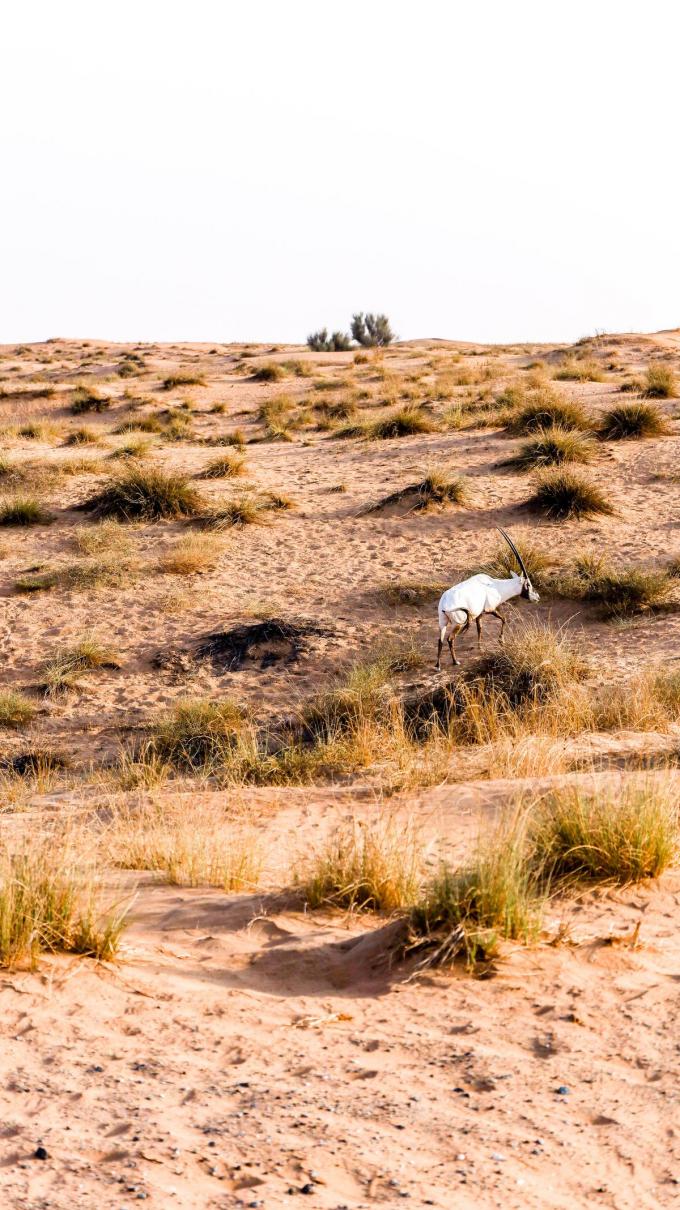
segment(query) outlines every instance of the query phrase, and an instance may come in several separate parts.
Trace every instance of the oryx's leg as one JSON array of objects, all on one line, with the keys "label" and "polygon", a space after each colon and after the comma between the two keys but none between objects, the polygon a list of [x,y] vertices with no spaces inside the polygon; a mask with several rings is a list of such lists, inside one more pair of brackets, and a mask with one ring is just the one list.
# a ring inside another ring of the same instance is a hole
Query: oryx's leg
[{"label": "oryx's leg", "polygon": [[440,634],[438,641],[437,655],[436,670],[439,671],[441,667],[440,663],[444,637],[446,633],[446,628],[443,628]]},{"label": "oryx's leg", "polygon": [[465,624],[457,625],[452,631],[450,631],[447,639],[453,665],[456,666],[460,665],[460,661],[457,658],[455,652],[455,639],[460,632],[465,629]]},{"label": "oryx's leg", "polygon": [[478,648],[481,652],[482,640],[482,632],[481,619],[482,615],[480,613],[475,619],[477,632]]},{"label": "oryx's leg", "polygon": [[494,616],[501,621],[501,627],[499,635],[499,643],[502,645],[504,641],[503,636],[504,631],[506,623],[505,617],[497,610],[489,611],[490,616]]}]

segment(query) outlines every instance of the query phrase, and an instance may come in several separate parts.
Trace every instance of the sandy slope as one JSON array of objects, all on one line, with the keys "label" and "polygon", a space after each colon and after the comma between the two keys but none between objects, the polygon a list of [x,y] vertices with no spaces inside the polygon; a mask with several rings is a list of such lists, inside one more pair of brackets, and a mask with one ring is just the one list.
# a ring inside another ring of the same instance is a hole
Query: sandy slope
[{"label": "sandy slope", "polygon": [[[254,820],[266,840],[269,864],[260,895],[242,896],[161,886],[142,876],[119,964],[49,959],[35,972],[0,973],[0,1206],[119,1208],[141,1199],[158,1208],[309,1205],[325,1209],[383,1206],[670,1207],[679,1199],[678,1099],[679,879],[671,874],[658,886],[583,899],[564,922],[563,944],[507,950],[493,978],[478,981],[461,972],[406,981],[411,968],[385,966],[385,927],[374,920],[300,915],[271,891],[287,882],[291,857],[343,819],[395,810],[415,818],[448,851],[463,852],[479,824],[536,781],[483,781],[484,753],[455,754],[447,784],[384,803],[370,781],[339,788],[246,791],[224,805]],[[1,534],[3,683],[34,695],[41,711],[26,732],[2,734],[2,755],[45,743],[71,756],[73,774],[0,820],[6,832],[105,792],[82,782],[88,766],[107,760],[163,706],[183,696],[235,696],[268,717],[288,709],[388,638],[412,642],[430,663],[436,636],[431,607],[387,607],[377,591],[389,580],[450,581],[483,556],[499,523],[567,558],[577,549],[607,550],[619,561],[659,567],[680,554],[677,401],[662,402],[673,436],[604,447],[592,472],[618,509],[611,519],[557,526],[537,521],[522,508],[529,482],[503,465],[514,445],[500,430],[466,430],[377,443],[337,442],[308,425],[289,442],[247,444],[248,483],[289,494],[299,506],[270,525],[228,535],[217,566],[194,578],[159,575],[155,561],[183,531],[181,523],[132,527],[136,558],[147,568],[136,582],[113,590],[16,595],[14,581],[30,570],[72,562],[80,503],[105,475],[62,478],[44,489],[57,518],[51,526]],[[104,444],[84,453],[102,459],[122,440],[110,431],[131,416],[124,389],[152,398],[133,415],[148,415],[190,397],[196,440],[154,447],[149,463],[197,473],[217,451],[201,443],[239,426],[258,436],[257,406],[284,391],[302,401],[314,388],[306,377],[265,385],[244,374],[241,348],[186,345],[144,347],[145,375],[120,381],[113,372],[126,348],[95,342],[55,342],[20,353],[2,349],[0,416],[8,425],[34,418],[97,428]],[[618,628],[568,604],[543,602],[535,613],[573,628],[593,662],[595,679],[615,679],[651,660],[671,666],[680,653],[680,612],[662,612]],[[262,613],[310,616],[328,631],[297,664],[247,662],[239,673],[175,661],[207,634]],[[79,692],[47,703],[35,693],[42,663],[58,646],[93,626],[120,650],[121,670],[84,678]],[[365,505],[421,476],[435,460],[470,477],[474,508],[419,516],[359,516]],[[680,338],[677,332],[602,338],[593,352],[618,366],[604,382],[562,385],[596,412],[613,402],[621,376],[660,356],[677,366]],[[677,734],[581,737],[570,742],[570,757],[588,755],[605,767],[677,751]],[[421,369],[430,357],[481,351],[473,346],[430,341],[401,344],[386,360],[396,374]],[[68,413],[68,384],[85,376],[113,395],[111,410],[76,420]],[[347,375],[352,357],[256,348],[252,364],[295,357],[308,361],[315,375]],[[57,463],[73,454],[53,438],[41,441],[12,437],[5,441],[12,459]],[[501,351],[495,391],[535,357],[552,364],[564,350],[529,346]],[[207,386],[158,391],[165,374],[190,368],[205,374]],[[19,395],[38,379],[56,385],[56,395],[39,400]],[[216,791],[201,786],[183,789],[187,812]],[[368,368],[365,377],[377,412],[384,384]],[[223,483],[200,484],[206,499],[225,495]],[[154,792],[168,803],[176,790]]]}]

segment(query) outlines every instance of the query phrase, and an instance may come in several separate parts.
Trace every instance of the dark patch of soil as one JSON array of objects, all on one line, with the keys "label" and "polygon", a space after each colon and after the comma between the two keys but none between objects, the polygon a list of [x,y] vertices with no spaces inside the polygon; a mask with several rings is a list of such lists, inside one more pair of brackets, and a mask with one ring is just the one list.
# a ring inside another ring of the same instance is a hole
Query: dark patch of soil
[{"label": "dark patch of soil", "polygon": [[289,621],[284,619],[272,618],[264,621],[237,626],[229,630],[208,635],[196,648],[195,657],[199,660],[210,660],[217,671],[223,672],[236,671],[247,661],[259,666],[263,670],[277,663],[292,663],[309,654],[311,647],[310,639],[317,637],[330,637],[333,631],[307,620]]}]

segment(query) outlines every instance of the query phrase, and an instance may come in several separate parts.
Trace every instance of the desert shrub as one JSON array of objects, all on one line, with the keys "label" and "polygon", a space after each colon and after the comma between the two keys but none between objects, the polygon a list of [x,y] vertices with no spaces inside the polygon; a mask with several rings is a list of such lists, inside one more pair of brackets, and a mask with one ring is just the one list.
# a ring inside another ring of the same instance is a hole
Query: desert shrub
[{"label": "desert shrub", "polygon": [[614,510],[598,486],[572,471],[560,469],[545,472],[538,478],[535,491],[526,504],[534,510],[543,513],[551,519],[560,520],[598,515],[611,515]]},{"label": "desert shrub", "polygon": [[254,829],[235,824],[210,808],[195,806],[190,813],[152,803],[129,810],[118,811],[104,837],[107,857],[114,865],[128,869],[152,870],[168,884],[178,886],[216,886],[227,892],[256,888],[260,876],[262,865],[261,847]]},{"label": "desert shrub", "polygon": [[163,432],[163,425],[158,416],[149,416],[122,423],[112,430],[115,435],[139,433],[151,433],[158,434]]},{"label": "desert shrub", "polygon": [[115,519],[105,519],[95,524],[80,527],[74,532],[73,543],[78,552],[90,556],[99,556],[105,554],[109,554],[121,559],[130,554],[134,548],[134,544],[126,527]]},{"label": "desert shrub", "polygon": [[643,381],[637,378],[631,378],[621,382],[618,389],[620,393],[641,394],[645,392],[645,385]]},{"label": "desert shrub", "polygon": [[238,449],[243,449],[246,444],[246,436],[241,429],[236,429],[231,432],[217,435],[206,439],[205,444],[212,446],[232,446]]},{"label": "desert shrub", "polygon": [[55,436],[58,430],[55,425],[38,421],[30,421],[18,427],[18,436],[27,440],[46,441]]},{"label": "desert shrub", "polygon": [[32,720],[36,712],[36,707],[27,697],[18,691],[8,689],[0,691],[0,726],[12,728],[19,728],[24,726]]},{"label": "desert shrub", "polygon": [[257,368],[252,377],[257,381],[268,382],[273,382],[282,380],[285,376],[285,369],[280,363],[274,362],[267,362]]},{"label": "desert shrub", "polygon": [[182,538],[168,551],[163,554],[159,561],[159,569],[163,572],[170,574],[185,575],[194,574],[207,570],[215,565],[222,548],[220,544],[210,534],[190,534]]},{"label": "desert shrub", "polygon": [[192,772],[211,772],[229,761],[244,726],[245,718],[242,709],[230,701],[214,702],[198,699],[182,701],[176,704],[156,722],[146,749],[157,758],[180,770]]},{"label": "desert shrub", "polygon": [[43,666],[41,675],[44,691],[50,696],[57,696],[76,686],[78,676],[88,671],[102,669],[116,669],[120,667],[120,658],[113,649],[100,641],[95,635],[90,633],[85,635],[72,646],[62,648]]},{"label": "desert shrub", "polygon": [[600,436],[605,439],[612,440],[650,438],[666,434],[669,430],[664,417],[657,407],[642,401],[619,404],[605,413],[602,418],[598,430]]},{"label": "desert shrub", "polygon": [[560,787],[546,796],[537,810],[530,832],[530,862],[543,882],[554,884],[558,881],[627,884],[658,876],[674,861],[678,851],[678,798],[667,782],[650,779],[641,784],[635,782],[592,790],[577,786]]},{"label": "desert shrub", "polygon": [[216,507],[204,509],[201,519],[201,523],[205,528],[218,531],[232,527],[240,528],[250,524],[262,524],[265,520],[266,511],[262,498],[243,493],[229,501]]},{"label": "desert shrub", "polygon": [[504,646],[500,646],[484,657],[475,671],[475,676],[481,678],[490,691],[500,692],[512,708],[528,702],[542,703],[553,699],[582,679],[587,670],[587,665],[567,631],[556,629],[547,623],[537,622],[526,622],[519,631],[511,632]]},{"label": "desert shrub", "polygon": [[331,906],[352,910],[365,909],[388,913],[410,907],[416,902],[423,878],[425,853],[422,839],[413,824],[401,821],[382,821],[370,824],[355,820],[337,829],[313,857],[304,862],[294,878],[308,906],[312,908]]},{"label": "desert shrub", "polygon": [[524,443],[518,452],[509,462],[518,469],[526,470],[569,463],[587,463],[593,460],[596,445],[588,435],[579,430],[567,429],[557,426],[544,429],[538,429],[533,437]]},{"label": "desert shrub", "polygon": [[5,851],[0,856],[0,967],[36,962],[40,953],[62,951],[82,954],[105,960],[115,956],[124,926],[124,914],[101,911],[101,892],[96,882],[62,844],[48,838],[11,852]]},{"label": "desert shrub", "polygon": [[351,338],[341,331],[335,331],[329,336],[327,328],[323,328],[318,331],[310,334],[307,338],[307,344],[310,349],[317,352],[342,351],[348,351],[351,346]]},{"label": "desert shrub", "polygon": [[245,472],[245,459],[237,455],[224,454],[210,461],[204,469],[199,473],[198,477],[202,479],[210,479],[242,476]]},{"label": "desert shrub", "polygon": [[[393,412],[387,416],[368,425],[364,431],[366,436],[370,439],[388,439],[435,432],[435,425],[425,412],[413,407],[404,407]],[[338,432],[339,437],[343,432]]]},{"label": "desert shrub", "polygon": [[134,436],[111,452],[110,456],[113,460],[143,458],[149,455],[151,448],[151,443],[149,439],[140,434]]},{"label": "desert shrub", "polygon": [[673,370],[668,366],[659,363],[650,365],[646,371],[644,385],[645,394],[651,398],[665,398],[677,396],[677,386]]},{"label": "desert shrub", "polygon": [[587,381],[600,382],[603,378],[601,367],[593,360],[573,360],[565,360],[557,369],[554,374],[555,380],[577,381],[582,382]]},{"label": "desert shrub", "polygon": [[112,480],[99,492],[88,500],[83,507],[100,518],[113,518],[126,521],[137,520],[146,521],[197,515],[203,506],[200,498],[185,476],[178,473],[167,473],[158,469],[144,469],[135,467],[125,471],[119,478]]},{"label": "desert shrub", "polygon": [[365,347],[384,347],[396,340],[388,319],[385,314],[357,313],[352,317],[351,328],[352,338],[359,344]]},{"label": "desert shrub", "polygon": [[75,390],[72,397],[70,410],[75,415],[91,412],[101,413],[111,407],[111,400],[96,388],[89,385],[78,385]]},{"label": "desert shrub", "polygon": [[27,526],[45,524],[52,520],[51,515],[35,497],[17,495],[11,498],[6,498],[0,502],[0,526]]},{"label": "desert shrub", "polygon": [[563,430],[575,430],[586,431],[590,429],[591,423],[580,404],[555,397],[548,392],[540,392],[526,404],[509,415],[507,423],[508,431],[519,436],[531,434],[539,430],[557,427]]},{"label": "desert shrub", "polygon": [[453,504],[465,506],[469,503],[469,490],[467,481],[463,476],[448,477],[446,473],[433,469],[420,481],[390,494],[368,508],[366,512],[375,512],[396,503],[405,502],[410,505],[410,511],[427,511]]},{"label": "desert shrub", "polygon": [[599,604],[607,616],[629,616],[663,604],[668,600],[673,588],[672,581],[665,570],[647,570],[639,568],[614,568],[605,556],[582,555],[575,560],[573,565],[557,580],[561,595]]},{"label": "desert shrub", "polygon": [[445,863],[427,886],[411,914],[411,945],[426,943],[435,948],[430,963],[448,963],[464,952],[471,963],[493,957],[500,938],[529,942],[536,939],[540,930],[542,914],[542,900],[537,880],[526,860],[524,830],[516,824],[503,823],[494,832],[480,840],[477,851],[468,863],[455,870]]},{"label": "desert shrub", "polygon": [[180,387],[193,386],[206,386],[205,378],[198,374],[191,372],[177,372],[166,377],[163,381],[162,388],[167,391]]},{"label": "desert shrub", "polygon": [[80,427],[70,432],[65,438],[64,445],[69,446],[77,446],[87,444],[96,444],[98,440],[98,434],[93,430],[86,427]]}]

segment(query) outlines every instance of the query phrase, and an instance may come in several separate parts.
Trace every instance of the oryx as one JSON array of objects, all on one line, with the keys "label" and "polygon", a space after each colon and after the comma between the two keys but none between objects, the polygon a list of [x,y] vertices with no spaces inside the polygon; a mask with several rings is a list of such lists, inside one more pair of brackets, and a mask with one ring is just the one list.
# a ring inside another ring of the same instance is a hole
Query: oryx
[{"label": "oryx", "polygon": [[436,668],[440,671],[440,658],[444,640],[447,640],[454,666],[460,663],[455,654],[455,637],[463,630],[467,629],[472,618],[476,623],[479,647],[482,634],[481,621],[482,615],[487,614],[497,617],[501,623],[499,640],[502,644],[506,620],[498,610],[503,603],[518,596],[535,603],[540,600],[539,595],[534,589],[519,551],[507,533],[499,526],[499,531],[516,557],[521,573],[512,572],[509,579],[493,577],[483,573],[476,574],[445,591],[438,604],[439,634]]}]

